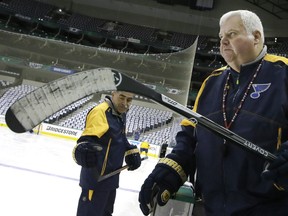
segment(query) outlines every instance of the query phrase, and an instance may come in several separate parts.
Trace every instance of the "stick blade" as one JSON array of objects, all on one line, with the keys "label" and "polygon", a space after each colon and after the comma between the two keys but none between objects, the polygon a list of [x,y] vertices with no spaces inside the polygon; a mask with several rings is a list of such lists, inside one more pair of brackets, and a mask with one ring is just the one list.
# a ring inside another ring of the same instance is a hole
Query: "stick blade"
[{"label": "stick blade", "polygon": [[66,76],[48,83],[23,96],[15,102],[9,107],[5,116],[5,120],[8,127],[13,131],[17,133],[22,133],[32,129],[55,113],[75,102],[87,96],[97,93],[116,90],[114,79],[114,74],[110,68],[99,68],[80,72]]},{"label": "stick blade", "polygon": [[20,121],[18,121],[18,120],[10,108],[9,107],[5,115],[5,120],[6,124],[9,128],[11,130],[16,133],[22,133],[26,132],[26,130],[23,125],[22,125]]}]

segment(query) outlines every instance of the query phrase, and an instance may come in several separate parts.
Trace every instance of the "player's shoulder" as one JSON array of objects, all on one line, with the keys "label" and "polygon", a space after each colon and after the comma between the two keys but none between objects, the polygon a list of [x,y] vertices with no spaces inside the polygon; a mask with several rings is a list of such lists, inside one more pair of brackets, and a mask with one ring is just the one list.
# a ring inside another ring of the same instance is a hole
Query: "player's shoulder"
[{"label": "player's shoulder", "polygon": [[97,105],[93,108],[92,107],[92,111],[105,111],[109,108],[109,104],[105,101],[103,102],[102,102]]},{"label": "player's shoulder", "polygon": [[212,71],[211,75],[215,75],[220,74],[228,68],[228,65],[221,67],[213,71]]},{"label": "player's shoulder", "polygon": [[102,102],[92,108],[89,112],[88,114],[91,116],[100,115],[98,114],[103,115],[107,110],[108,108],[109,110],[109,104],[106,102]]},{"label": "player's shoulder", "polygon": [[280,56],[272,54],[266,54],[264,58],[265,61],[272,62],[272,63],[279,62],[279,61],[285,63],[287,66],[288,64],[288,58],[284,57],[285,56]]},{"label": "player's shoulder", "polygon": [[207,81],[218,77],[222,74],[223,74],[224,71],[227,70],[228,66],[224,66],[222,67],[217,69],[211,72],[211,74],[204,80],[203,84],[205,85]]}]

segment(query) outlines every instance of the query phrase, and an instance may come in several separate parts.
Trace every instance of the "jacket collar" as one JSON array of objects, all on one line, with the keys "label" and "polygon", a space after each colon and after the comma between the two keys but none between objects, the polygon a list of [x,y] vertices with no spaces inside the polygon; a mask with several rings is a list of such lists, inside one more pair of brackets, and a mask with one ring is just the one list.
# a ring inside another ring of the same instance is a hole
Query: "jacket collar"
[{"label": "jacket collar", "polygon": [[112,111],[112,114],[121,118],[123,118],[123,114],[120,114],[116,109],[112,101],[112,100],[111,96],[105,96],[104,101],[108,104]]},{"label": "jacket collar", "polygon": [[254,64],[255,63],[259,61],[266,55],[267,51],[267,47],[265,44],[262,50],[255,60],[251,62],[244,64],[242,64],[242,68],[243,67]]}]

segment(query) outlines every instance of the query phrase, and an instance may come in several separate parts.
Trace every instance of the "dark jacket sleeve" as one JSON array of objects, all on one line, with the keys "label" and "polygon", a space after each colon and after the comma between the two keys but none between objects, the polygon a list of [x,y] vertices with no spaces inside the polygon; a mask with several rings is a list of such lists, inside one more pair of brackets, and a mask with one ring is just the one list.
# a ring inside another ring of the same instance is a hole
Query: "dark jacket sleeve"
[{"label": "dark jacket sleeve", "polygon": [[195,128],[191,126],[182,126],[182,130],[177,133],[176,138],[176,146],[173,148],[172,153],[174,153],[178,155],[181,159],[182,166],[185,171],[187,175],[194,175],[195,169],[195,157],[194,152],[196,145]]}]

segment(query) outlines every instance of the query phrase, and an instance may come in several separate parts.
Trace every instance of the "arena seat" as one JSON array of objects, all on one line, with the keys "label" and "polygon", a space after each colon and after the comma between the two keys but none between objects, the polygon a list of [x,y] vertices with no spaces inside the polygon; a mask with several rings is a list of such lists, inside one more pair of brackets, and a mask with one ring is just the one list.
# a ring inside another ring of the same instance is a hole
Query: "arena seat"
[{"label": "arena seat", "polygon": [[10,106],[17,100],[22,97],[26,94],[32,91],[37,87],[29,85],[22,84],[24,85],[20,85],[13,87],[9,88],[3,95],[4,96],[0,97],[0,103],[1,105],[0,110],[0,114],[5,115],[5,114]]}]

